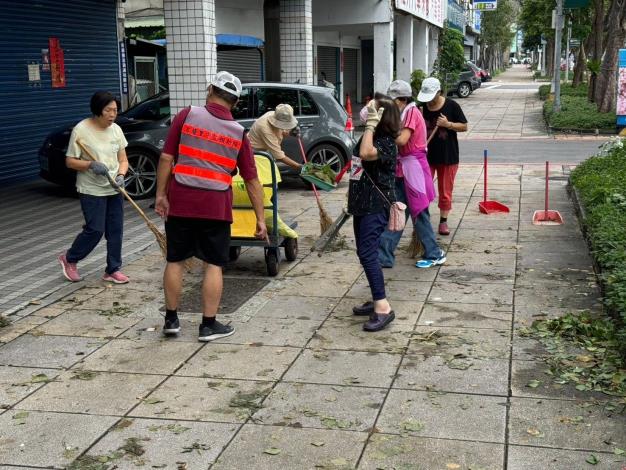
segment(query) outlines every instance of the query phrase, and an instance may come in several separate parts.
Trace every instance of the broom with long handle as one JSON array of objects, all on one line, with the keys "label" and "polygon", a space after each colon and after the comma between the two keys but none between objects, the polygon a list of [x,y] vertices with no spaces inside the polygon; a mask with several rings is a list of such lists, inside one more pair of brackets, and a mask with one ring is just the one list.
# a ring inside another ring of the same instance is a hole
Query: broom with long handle
[{"label": "broom with long handle", "polygon": [[[314,192],[316,199],[319,211],[320,222],[320,226],[321,234],[323,235],[333,223],[333,221],[328,214],[325,209],[320,198],[316,185],[312,184],[312,188]],[[298,136],[297,138],[299,145],[303,161],[306,165],[307,161],[306,156],[302,142],[301,138]]]},{"label": "broom with long handle", "polygon": [[[415,229],[413,229],[411,241],[407,249],[408,254],[410,258],[415,258],[423,254],[424,250],[423,246],[421,242],[417,237]],[[435,126],[433,130],[427,140],[426,145],[428,145],[435,135],[438,129],[438,126]]]},{"label": "broom with long handle", "polygon": [[[146,215],[144,212],[136,203],[126,191],[124,188],[118,186],[107,172],[107,177],[111,186],[120,192],[139,214],[143,219],[148,227],[154,234],[162,253],[166,255],[166,237],[150,219]],[[84,146],[82,142],[77,141],[78,146],[81,148],[88,160],[93,161],[98,161],[88,149]]]}]

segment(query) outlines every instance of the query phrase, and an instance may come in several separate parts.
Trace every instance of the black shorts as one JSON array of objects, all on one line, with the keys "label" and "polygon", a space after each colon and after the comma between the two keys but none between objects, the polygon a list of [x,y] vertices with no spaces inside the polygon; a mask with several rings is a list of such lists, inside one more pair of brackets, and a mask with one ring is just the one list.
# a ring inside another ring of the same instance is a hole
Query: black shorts
[{"label": "black shorts", "polygon": [[165,223],[165,228],[167,240],[167,253],[166,258],[168,262],[180,262],[195,256],[197,258],[207,263],[218,266],[225,266],[229,260],[230,236],[230,222],[224,221],[169,216]]}]

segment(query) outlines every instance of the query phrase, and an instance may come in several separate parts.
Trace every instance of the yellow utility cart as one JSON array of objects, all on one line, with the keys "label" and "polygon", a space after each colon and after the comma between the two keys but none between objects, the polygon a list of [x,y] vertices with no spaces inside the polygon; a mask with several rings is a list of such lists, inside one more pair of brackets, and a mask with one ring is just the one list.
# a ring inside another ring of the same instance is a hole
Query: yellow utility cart
[{"label": "yellow utility cart", "polygon": [[231,227],[231,241],[229,255],[231,261],[238,260],[243,246],[255,246],[264,248],[268,276],[274,276],[278,275],[281,256],[280,247],[284,248],[285,258],[289,261],[293,261],[297,258],[298,248],[297,234],[294,229],[298,226],[296,222],[288,224],[283,223],[278,214],[278,184],[281,180],[279,172],[272,156],[265,152],[255,151],[255,159],[259,180],[263,186],[264,196],[265,222],[268,228],[269,244],[254,237],[256,229],[256,217],[245,188],[245,183],[239,174],[233,178],[233,223]]}]

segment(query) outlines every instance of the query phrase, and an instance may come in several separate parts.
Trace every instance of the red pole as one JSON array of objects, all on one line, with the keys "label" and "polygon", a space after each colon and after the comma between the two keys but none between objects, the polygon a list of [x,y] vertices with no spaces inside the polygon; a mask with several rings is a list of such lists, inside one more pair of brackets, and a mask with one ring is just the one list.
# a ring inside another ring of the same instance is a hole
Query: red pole
[{"label": "red pole", "polygon": [[484,153],[484,196],[483,201],[486,202],[487,200],[487,151],[485,148]]},{"label": "red pole", "polygon": [[549,194],[549,163],[550,162],[546,161],[546,167],[545,188],[545,200],[544,219],[548,221]]}]

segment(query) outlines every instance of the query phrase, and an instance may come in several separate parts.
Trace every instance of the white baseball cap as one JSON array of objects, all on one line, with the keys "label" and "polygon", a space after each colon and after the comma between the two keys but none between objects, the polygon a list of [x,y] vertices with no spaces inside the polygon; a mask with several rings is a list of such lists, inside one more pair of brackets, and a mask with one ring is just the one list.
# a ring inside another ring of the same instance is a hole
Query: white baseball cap
[{"label": "white baseball cap", "polygon": [[211,85],[230,93],[239,98],[242,90],[242,86],[240,81],[237,77],[230,73],[226,71],[221,71],[216,74],[215,78],[211,81]]},{"label": "white baseball cap", "polygon": [[418,101],[423,102],[429,102],[433,100],[438,92],[441,90],[441,85],[439,79],[432,77],[430,77],[423,80],[420,91],[418,95]]},{"label": "white baseball cap", "polygon": [[409,83],[403,80],[394,80],[390,85],[386,94],[393,99],[400,98],[408,98],[412,97],[413,93],[412,89]]}]

